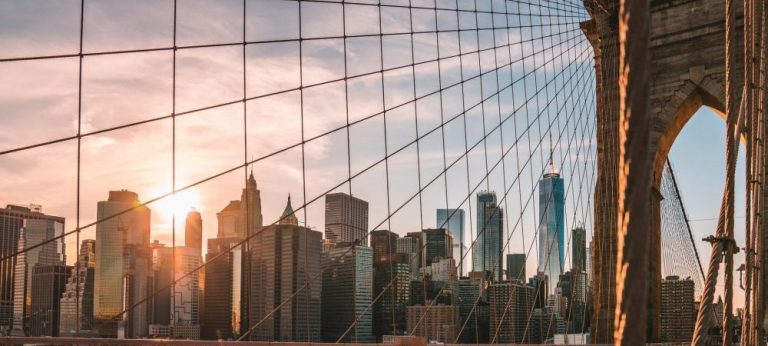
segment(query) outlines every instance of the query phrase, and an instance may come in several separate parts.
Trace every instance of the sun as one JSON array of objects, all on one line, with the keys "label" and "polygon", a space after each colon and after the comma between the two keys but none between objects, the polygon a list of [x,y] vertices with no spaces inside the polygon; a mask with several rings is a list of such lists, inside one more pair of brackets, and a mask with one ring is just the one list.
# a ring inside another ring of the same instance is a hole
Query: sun
[{"label": "sun", "polygon": [[187,213],[195,207],[199,205],[199,197],[196,192],[189,190],[183,190],[159,200],[152,204],[151,208],[157,212],[164,218],[170,219],[175,215],[177,219],[185,217]]}]

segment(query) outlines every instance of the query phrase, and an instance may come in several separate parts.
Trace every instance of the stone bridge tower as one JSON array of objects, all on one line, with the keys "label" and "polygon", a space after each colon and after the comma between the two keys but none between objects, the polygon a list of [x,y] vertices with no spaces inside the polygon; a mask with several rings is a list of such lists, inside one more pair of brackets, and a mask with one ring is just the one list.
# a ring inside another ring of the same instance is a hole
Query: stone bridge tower
[{"label": "stone bridge tower", "polygon": [[[651,235],[650,274],[648,310],[648,342],[658,341],[661,275],[660,242],[660,200],[659,186],[663,168],[672,144],[685,124],[701,106],[708,106],[724,117],[725,109],[725,0],[650,0],[651,22],[650,58],[651,62],[650,81],[651,129],[648,151],[652,154],[654,177],[651,205],[651,221],[647,228]],[[615,288],[615,274],[617,239],[617,208],[618,126],[619,113],[618,92],[618,0],[585,0],[585,5],[592,18],[580,25],[594,49],[597,89],[597,115],[598,177],[595,193],[595,237],[593,241],[594,271],[593,297],[594,311],[591,334],[595,343],[613,343],[613,326],[616,301]],[[738,105],[743,83],[743,38],[742,11],[740,6],[737,11],[736,32],[736,56],[734,96]]]}]

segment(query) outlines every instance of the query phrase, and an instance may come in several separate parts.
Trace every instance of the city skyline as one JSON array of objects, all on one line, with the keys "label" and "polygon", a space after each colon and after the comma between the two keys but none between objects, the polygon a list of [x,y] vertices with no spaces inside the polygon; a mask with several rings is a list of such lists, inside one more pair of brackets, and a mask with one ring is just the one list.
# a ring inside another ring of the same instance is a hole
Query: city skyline
[{"label": "city skyline", "polygon": [[[768,36],[759,19],[765,6],[736,6],[722,16],[708,0],[679,4],[632,3],[644,11],[640,17],[626,1],[571,4],[548,0],[528,3],[500,0],[226,0],[146,0],[122,1],[59,0],[42,2],[0,1],[0,122],[0,244],[0,336],[65,336],[281,342],[399,342],[402,335],[426,336],[426,343],[609,343],[629,336],[649,342],[684,341],[713,331],[717,321],[736,322],[723,333],[764,337],[764,275],[749,259],[763,260],[762,186],[763,162],[758,122],[765,116],[758,103],[768,92],[757,87],[759,35]],[[741,251],[717,251],[708,240],[732,239]],[[705,274],[707,261],[722,266],[717,275]],[[724,123],[742,132],[729,142]],[[709,309],[715,310],[715,319],[702,319]],[[733,32],[744,41],[731,47]],[[736,110],[743,84],[742,111]],[[726,163],[726,149],[737,156]]]}]

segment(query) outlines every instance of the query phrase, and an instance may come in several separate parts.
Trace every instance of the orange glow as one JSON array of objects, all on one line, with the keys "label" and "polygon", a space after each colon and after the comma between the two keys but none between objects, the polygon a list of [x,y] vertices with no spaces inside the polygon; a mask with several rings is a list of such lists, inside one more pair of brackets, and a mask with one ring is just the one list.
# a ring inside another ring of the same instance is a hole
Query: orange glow
[{"label": "orange glow", "polygon": [[170,219],[175,215],[177,219],[184,218],[191,209],[199,204],[199,196],[197,192],[189,190],[185,190],[176,193],[176,194],[168,196],[155,202],[150,205],[150,208],[158,213],[164,218]]}]

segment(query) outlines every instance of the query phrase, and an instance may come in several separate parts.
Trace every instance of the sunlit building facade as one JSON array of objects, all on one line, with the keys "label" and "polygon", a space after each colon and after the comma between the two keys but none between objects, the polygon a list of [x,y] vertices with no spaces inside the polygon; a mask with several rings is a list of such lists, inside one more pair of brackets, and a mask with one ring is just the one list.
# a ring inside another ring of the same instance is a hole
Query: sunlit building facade
[{"label": "sunlit building facade", "polygon": [[94,310],[94,321],[98,334],[105,337],[132,338],[144,337],[148,335],[148,324],[150,308],[147,298],[151,288],[152,262],[150,247],[150,224],[151,210],[145,206],[138,206],[140,202],[136,193],[126,190],[110,191],[108,200],[97,203],[97,219],[103,220],[96,225],[95,301]]},{"label": "sunlit building facade", "polygon": [[[24,251],[17,256],[14,271],[14,297],[13,314],[14,318],[12,334],[17,336],[30,335],[31,331],[31,319],[35,313],[32,309],[32,277],[36,265],[62,265],[66,264],[65,251],[65,240],[62,236],[64,231],[64,218],[43,215],[39,205],[29,209],[29,214],[39,214],[37,218],[25,218],[19,234],[18,243],[18,251]],[[49,241],[41,246],[32,248],[35,244],[39,244]]]},{"label": "sunlit building facade", "polygon": [[[54,228],[64,230],[64,218],[43,214],[40,206],[36,205],[25,206],[7,205],[7,208],[0,208],[0,256],[9,256],[19,250],[20,235],[25,225],[25,220],[44,220],[58,225]],[[14,297],[18,300],[15,290],[17,289],[16,270],[21,268],[17,265],[20,255],[15,260],[11,258],[0,262],[0,328],[4,330],[15,329],[16,334],[23,333],[24,327],[19,323],[14,326]],[[18,278],[24,278],[22,282],[28,281],[29,276],[22,274]],[[28,307],[26,299],[21,299],[24,303],[22,310]],[[17,312],[16,316],[23,318],[23,311],[20,316]],[[23,285],[21,286],[24,291],[28,292]]]}]

